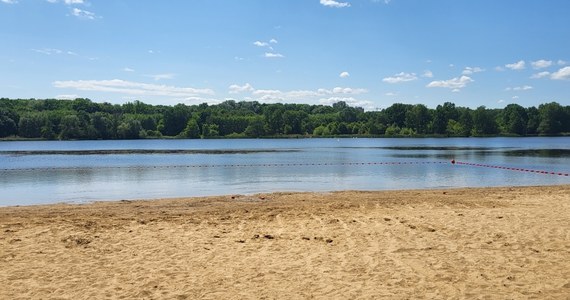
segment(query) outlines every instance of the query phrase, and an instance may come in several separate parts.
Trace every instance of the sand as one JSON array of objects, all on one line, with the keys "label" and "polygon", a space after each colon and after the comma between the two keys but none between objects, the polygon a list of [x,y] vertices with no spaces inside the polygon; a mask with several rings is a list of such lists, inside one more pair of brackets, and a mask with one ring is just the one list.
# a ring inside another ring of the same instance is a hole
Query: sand
[{"label": "sand", "polygon": [[281,193],[262,195],[135,201],[103,202],[85,205],[56,205],[0,208],[0,299],[375,299],[570,299],[570,184],[561,186],[366,192],[353,191],[329,193]]}]

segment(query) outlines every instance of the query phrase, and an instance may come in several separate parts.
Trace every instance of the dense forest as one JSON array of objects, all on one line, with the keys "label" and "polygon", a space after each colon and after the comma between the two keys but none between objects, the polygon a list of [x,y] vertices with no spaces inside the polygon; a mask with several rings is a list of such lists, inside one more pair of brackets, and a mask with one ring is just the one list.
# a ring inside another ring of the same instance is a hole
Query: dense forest
[{"label": "dense forest", "polygon": [[331,106],[300,104],[264,104],[257,102],[238,102],[231,100],[215,105],[202,104],[189,106],[182,104],[173,106],[151,105],[138,101],[123,104],[97,103],[88,99],[62,100],[11,99],[0,98],[0,138],[79,139],[128,139],[169,137],[188,138],[244,137],[331,136],[351,135],[356,136],[481,136],[508,135],[516,136],[539,135],[558,135],[570,133],[570,107],[553,102],[526,108],[516,104],[509,104],[503,109],[488,109],[482,105],[475,109],[456,107],[454,103],[447,102],[432,109],[420,104],[413,105],[397,103],[379,111],[365,111],[361,108],[348,106],[345,102],[338,102]]}]

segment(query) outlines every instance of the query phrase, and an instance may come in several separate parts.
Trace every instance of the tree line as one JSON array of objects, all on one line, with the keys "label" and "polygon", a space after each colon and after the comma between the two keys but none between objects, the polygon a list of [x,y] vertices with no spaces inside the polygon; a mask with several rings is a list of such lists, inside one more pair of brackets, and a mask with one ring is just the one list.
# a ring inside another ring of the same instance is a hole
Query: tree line
[{"label": "tree line", "polygon": [[433,109],[421,104],[407,104],[397,103],[378,111],[366,111],[359,107],[352,107],[341,101],[332,105],[284,104],[266,104],[253,101],[238,101],[230,100],[214,105],[203,104],[197,105],[178,104],[173,106],[151,105],[138,101],[122,104],[98,103],[82,98],[70,100],[42,99],[14,99],[0,98],[0,138],[31,138],[67,140],[72,139],[128,139],[169,137],[192,138],[248,137],[325,136],[451,136],[456,137],[507,135],[519,136],[538,135],[557,135],[570,133],[570,106],[563,106],[556,102],[542,104],[537,107],[523,107],[517,104],[509,104],[503,109],[489,109],[483,106],[477,108],[457,107],[454,103],[446,102]]}]

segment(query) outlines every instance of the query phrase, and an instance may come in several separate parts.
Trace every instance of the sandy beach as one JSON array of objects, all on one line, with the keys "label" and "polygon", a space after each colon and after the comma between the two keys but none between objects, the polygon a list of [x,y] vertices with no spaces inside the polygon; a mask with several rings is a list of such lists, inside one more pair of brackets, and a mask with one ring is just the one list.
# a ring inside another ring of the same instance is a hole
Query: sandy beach
[{"label": "sandy beach", "polygon": [[354,191],[327,193],[282,193],[248,196],[239,195],[218,197],[107,202],[82,205],[59,204],[55,205],[0,208],[0,299],[462,299],[570,299],[570,185],[560,186],[364,192]]}]

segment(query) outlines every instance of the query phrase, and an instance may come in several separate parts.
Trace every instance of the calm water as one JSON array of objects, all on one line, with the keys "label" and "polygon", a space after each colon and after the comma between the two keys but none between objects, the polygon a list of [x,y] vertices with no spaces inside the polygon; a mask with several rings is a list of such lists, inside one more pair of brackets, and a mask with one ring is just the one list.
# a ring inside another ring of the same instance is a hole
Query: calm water
[{"label": "calm water", "polygon": [[[476,167],[452,165],[450,160],[566,173],[570,173],[570,137],[554,138],[482,138],[422,139],[328,139],[244,140],[165,140],[0,142],[0,206],[69,202],[79,203],[97,200],[111,200],[254,193],[280,191],[304,191],[369,190],[528,185],[570,184],[570,177]],[[112,150],[142,150],[162,150],[162,152],[149,154],[50,154],[49,151]],[[197,150],[193,152],[172,154],[164,150]],[[212,153],[206,150],[226,150]],[[370,165],[354,163],[375,163]]]}]

